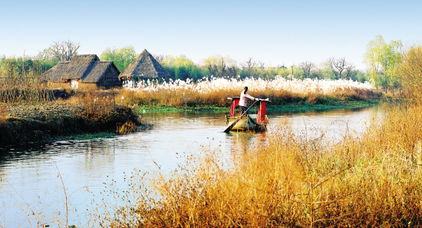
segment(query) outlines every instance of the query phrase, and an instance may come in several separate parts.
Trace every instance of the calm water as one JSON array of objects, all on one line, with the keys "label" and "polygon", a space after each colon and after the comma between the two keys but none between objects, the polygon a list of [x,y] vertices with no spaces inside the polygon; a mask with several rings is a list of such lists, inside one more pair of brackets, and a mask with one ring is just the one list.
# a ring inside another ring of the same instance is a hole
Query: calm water
[{"label": "calm water", "polygon": [[[270,116],[269,128],[267,133],[254,134],[236,134],[228,135],[222,132],[225,126],[224,116],[220,114],[216,115],[209,114],[193,115],[173,114],[149,116],[143,117],[144,121],[154,124],[154,129],[129,135],[109,138],[75,141],[63,141],[41,147],[36,149],[23,151],[15,151],[0,158],[0,227],[34,227],[38,222],[50,224],[63,224],[65,216],[63,186],[60,180],[63,180],[69,198],[69,224],[85,226],[90,218],[90,213],[96,205],[93,201],[97,202],[102,200],[104,190],[111,182],[120,189],[125,189],[125,178],[135,170],[146,171],[157,171],[159,166],[162,172],[167,173],[174,169],[185,160],[185,155],[195,154],[200,155],[205,149],[218,150],[227,158],[234,154],[247,152],[247,150],[265,143],[267,136],[273,134],[280,126],[289,125],[297,135],[311,139],[318,137],[324,132],[326,143],[337,143],[346,135],[360,136],[373,120],[379,118],[382,112],[380,108],[375,107],[357,111],[345,111],[341,110],[329,112]],[[112,198],[105,197],[109,205],[118,205]]]}]

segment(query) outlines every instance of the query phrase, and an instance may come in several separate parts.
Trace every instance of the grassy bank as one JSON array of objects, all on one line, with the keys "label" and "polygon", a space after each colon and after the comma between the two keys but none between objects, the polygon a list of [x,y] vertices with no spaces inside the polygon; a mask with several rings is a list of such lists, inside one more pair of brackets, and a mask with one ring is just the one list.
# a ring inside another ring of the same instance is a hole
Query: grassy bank
[{"label": "grassy bank", "polygon": [[[268,114],[285,113],[295,113],[310,112],[314,111],[318,112],[327,111],[338,109],[356,109],[365,108],[381,104],[381,100],[375,99],[377,100],[357,101],[335,101],[325,104],[298,103],[281,105],[273,105],[269,104],[267,108]],[[229,107],[212,106],[208,105],[192,106],[181,107],[167,106],[149,106],[142,105],[134,107],[135,112],[140,114],[151,113],[181,113],[185,112],[196,113],[229,113]],[[252,108],[251,111],[252,112],[256,111],[256,109]]]},{"label": "grassy bank", "polygon": [[139,124],[137,116],[128,107],[106,105],[104,106],[90,106],[61,103],[46,103],[48,104],[24,105],[17,105],[9,107],[8,117],[4,118],[0,123],[0,146],[6,147],[16,145],[23,146],[47,142],[63,138],[65,135],[70,138],[79,137],[93,137],[85,134],[90,133],[108,132],[119,134],[125,134],[134,131]]},{"label": "grassy bank", "polygon": [[168,106],[177,107],[208,106],[226,106],[229,102],[226,97],[238,97],[244,86],[249,85],[250,89],[249,93],[255,97],[266,98],[270,98],[273,105],[278,105],[294,103],[307,103],[314,104],[331,102],[331,100],[341,101],[354,100],[367,100],[379,98],[382,95],[370,85],[351,81],[343,80],[334,81],[330,80],[287,80],[283,78],[278,78],[273,80],[253,79],[238,80],[234,79],[223,79],[204,80],[199,82],[180,81],[158,84],[145,82],[140,84],[139,89],[131,90],[120,90],[116,97],[116,102],[126,105]]},{"label": "grassy bank", "polygon": [[140,114],[149,113],[192,112],[226,113],[230,104],[228,97],[238,97],[240,92],[245,85],[250,85],[250,92],[253,96],[263,98],[268,98],[272,101],[268,108],[269,113],[292,113],[312,111],[326,111],[336,109],[345,109],[362,108],[377,104],[381,98],[382,94],[369,85],[352,81],[342,80],[335,81],[329,80],[287,80],[283,78],[277,78],[272,80],[254,79],[246,79],[242,80],[214,78],[210,80],[205,80],[197,82],[187,81],[176,81],[160,84],[148,82],[139,82],[138,89],[132,90],[124,89],[116,92],[116,102],[120,104],[132,107]]}]

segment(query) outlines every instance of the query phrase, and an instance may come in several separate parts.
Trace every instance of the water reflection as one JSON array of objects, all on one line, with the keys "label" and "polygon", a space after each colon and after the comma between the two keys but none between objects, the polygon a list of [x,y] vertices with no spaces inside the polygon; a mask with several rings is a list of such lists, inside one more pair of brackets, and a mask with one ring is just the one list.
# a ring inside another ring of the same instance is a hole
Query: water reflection
[{"label": "water reflection", "polygon": [[85,211],[93,209],[92,200],[98,199],[106,184],[114,180],[117,186],[123,188],[125,176],[133,170],[138,169],[142,171],[154,171],[158,169],[157,163],[163,172],[168,173],[179,165],[185,162],[186,155],[202,155],[204,150],[221,151],[221,155],[230,160],[234,156],[245,153],[254,148],[266,144],[268,137],[280,131],[280,127],[290,127],[295,134],[306,140],[318,139],[324,131],[327,144],[337,143],[346,135],[360,136],[374,118],[379,118],[381,111],[376,107],[355,112],[341,111],[287,115],[271,115],[267,132],[257,134],[240,132],[228,134],[223,133],[225,122],[224,116],[219,114],[181,114],[149,115],[143,116],[144,120],[154,125],[154,129],[144,132],[139,132],[127,136],[77,141],[63,141],[45,145],[31,150],[13,151],[2,156],[0,162],[0,226],[11,227],[33,225],[36,219],[28,220],[28,215],[35,211],[42,211],[43,215],[38,218],[43,222],[52,223],[56,220],[63,220],[64,204],[63,189],[57,174],[60,172],[69,193],[71,208],[77,208],[78,212],[71,212],[71,224],[84,224],[87,219]]},{"label": "water reflection", "polygon": [[267,141],[266,132],[253,133],[249,132],[231,132],[228,134],[228,140],[232,142],[231,143],[230,150],[232,154],[245,153],[250,150],[257,147],[261,146]]}]

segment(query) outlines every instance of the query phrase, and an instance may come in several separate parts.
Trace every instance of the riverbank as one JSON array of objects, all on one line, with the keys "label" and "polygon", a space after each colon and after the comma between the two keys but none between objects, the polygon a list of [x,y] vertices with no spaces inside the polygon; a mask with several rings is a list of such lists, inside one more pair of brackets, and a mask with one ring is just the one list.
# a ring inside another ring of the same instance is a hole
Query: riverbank
[{"label": "riverbank", "polygon": [[0,122],[0,147],[8,147],[17,145],[22,146],[29,146],[33,144],[45,143],[68,137],[91,137],[90,134],[95,133],[105,132],[117,134],[126,134],[135,131],[139,125],[141,125],[136,114],[129,108],[117,105],[96,107],[68,104],[55,103],[53,104],[19,105],[10,107],[9,116]]},{"label": "riverbank", "polygon": [[[288,113],[316,112],[320,112],[333,110],[338,109],[356,109],[365,108],[373,106],[379,105],[383,102],[377,98],[373,100],[355,101],[333,101],[328,103],[322,104],[314,104],[305,102],[299,103],[295,103],[280,105],[271,105],[271,104],[267,107],[267,111],[269,114]],[[157,113],[202,113],[226,113],[229,111],[229,107],[214,106],[210,105],[188,106],[177,107],[173,106],[152,106],[140,105],[133,108],[136,113],[140,114]],[[254,111],[253,107],[251,111],[252,112],[256,111],[256,107]]]},{"label": "riverbank", "polygon": [[[136,106],[131,109],[127,107],[116,105],[95,106],[89,105],[80,105],[65,103],[50,103],[48,104],[36,104],[11,106],[8,111],[9,115],[6,119],[0,122],[0,147],[7,147],[19,145],[24,147],[42,143],[65,139],[75,139],[94,138],[101,134],[114,135],[131,133],[136,130],[138,126],[146,127],[138,121],[138,115],[153,113],[228,113],[228,107],[205,105],[180,107],[168,106]],[[305,102],[280,105],[269,105],[267,110],[269,114],[289,113],[320,112],[338,109],[356,109],[365,108],[381,104],[382,102],[378,100],[352,101],[331,101],[324,104],[313,104]],[[256,109],[251,111],[255,113]]]}]

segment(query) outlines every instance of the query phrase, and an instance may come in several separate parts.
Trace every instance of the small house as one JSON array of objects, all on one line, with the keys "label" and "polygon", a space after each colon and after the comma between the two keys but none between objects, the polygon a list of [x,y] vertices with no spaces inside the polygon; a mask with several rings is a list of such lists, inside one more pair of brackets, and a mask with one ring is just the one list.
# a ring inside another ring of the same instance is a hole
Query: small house
[{"label": "small house", "polygon": [[109,88],[120,87],[122,84],[118,77],[120,72],[116,67],[113,62],[109,61],[100,61],[97,55],[78,55],[73,57],[70,61],[61,62],[47,71],[43,75],[45,80],[52,83],[69,83],[72,88],[78,88],[80,83],[94,86],[98,88],[103,88],[107,89]]},{"label": "small house", "polygon": [[130,84],[135,85],[137,81],[148,79],[155,79],[160,81],[164,81],[170,79],[170,75],[168,71],[162,67],[158,61],[145,49],[140,55],[137,60],[129,65],[124,72],[121,73],[119,77],[122,81],[131,82],[136,82]]}]

